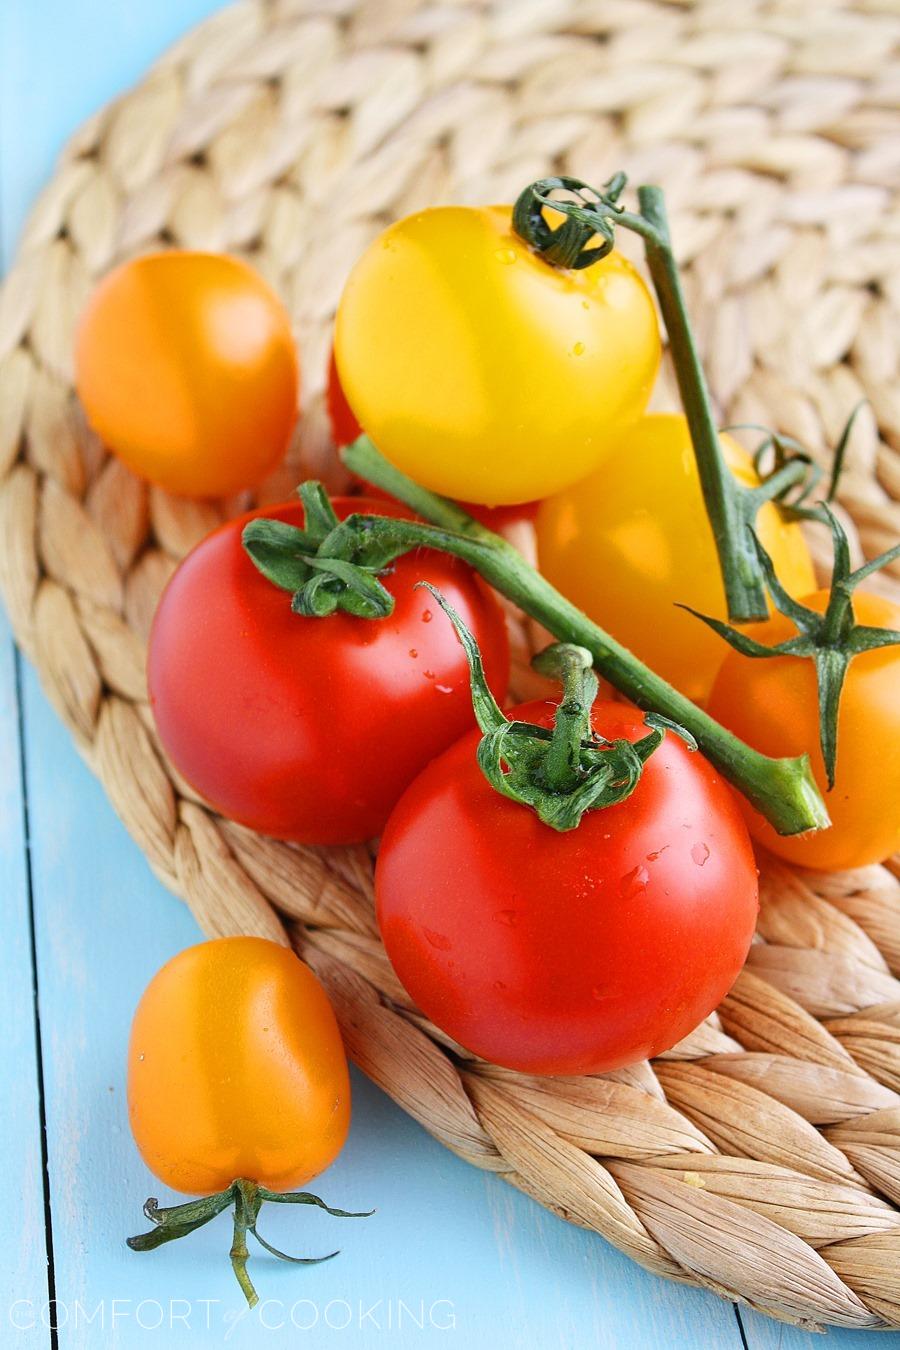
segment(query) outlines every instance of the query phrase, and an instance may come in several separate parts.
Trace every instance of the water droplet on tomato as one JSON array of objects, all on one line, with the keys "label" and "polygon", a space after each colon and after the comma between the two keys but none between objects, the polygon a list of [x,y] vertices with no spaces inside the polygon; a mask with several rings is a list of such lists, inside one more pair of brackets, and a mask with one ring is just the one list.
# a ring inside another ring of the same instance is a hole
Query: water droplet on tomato
[{"label": "water droplet on tomato", "polygon": [[515,927],[518,921],[518,915],[516,911],[512,909],[505,909],[496,912],[493,917],[498,922],[509,927]]},{"label": "water droplet on tomato", "polygon": [[596,1001],[602,1001],[611,996],[611,993],[606,992],[599,986],[594,986],[591,990],[591,996]]},{"label": "water droplet on tomato", "polygon": [[418,656],[418,650],[412,647],[409,651],[409,656],[415,660]]},{"label": "water droplet on tomato", "polygon": [[426,670],[423,673],[425,679],[431,680],[435,680],[435,673],[430,670]]},{"label": "water droplet on tomato", "polygon": [[426,939],[431,946],[440,951],[447,951],[451,949],[451,942],[449,938],[426,927],[422,929]]},{"label": "water droplet on tomato", "polygon": [[647,861],[655,861],[671,846],[666,845],[659,849],[649,852],[646,856]]},{"label": "water droplet on tomato", "polygon": [[584,354],[585,350],[585,344],[578,340],[574,345],[570,353],[575,356],[580,356]]},{"label": "water droplet on tomato", "polygon": [[432,611],[426,609],[422,615],[422,623],[430,623],[433,617]]},{"label": "water droplet on tomato", "polygon": [[435,688],[438,693],[445,694],[451,694],[453,690],[452,686],[441,684],[436,684]]},{"label": "water droplet on tomato", "polygon": [[502,981],[498,980],[493,983],[494,990],[501,992],[506,991],[507,985]]},{"label": "water droplet on tomato", "polygon": [[620,884],[620,893],[624,899],[631,899],[643,894],[650,879],[649,869],[642,865],[638,865],[624,876]]},{"label": "water droplet on tomato", "polygon": [[691,856],[695,864],[702,867],[706,862],[710,855],[710,850],[705,843],[699,842],[693,845],[691,849]]},{"label": "water droplet on tomato", "polygon": [[495,251],[495,257],[501,264],[508,265],[514,264],[517,260],[517,254],[514,248],[500,248]]}]

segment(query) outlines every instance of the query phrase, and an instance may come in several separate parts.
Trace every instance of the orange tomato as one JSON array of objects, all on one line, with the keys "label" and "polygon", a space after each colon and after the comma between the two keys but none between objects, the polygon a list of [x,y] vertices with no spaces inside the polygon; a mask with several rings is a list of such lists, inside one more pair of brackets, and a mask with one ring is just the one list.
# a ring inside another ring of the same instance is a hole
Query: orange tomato
[{"label": "orange tomato", "polygon": [[[807,835],[782,837],[741,798],[752,836],[780,858],[812,869],[839,870],[880,862],[900,848],[900,647],[888,646],[859,654],[850,661],[839,706],[835,786],[829,791],[819,743],[818,704],[815,673],[811,659],[788,656],[753,658],[729,651],[717,675],[708,704],[711,715],[755,748],[771,756],[810,755],[814,774],[832,820],[831,828]],[[879,596],[859,590],[852,601],[857,623],[883,628],[900,629],[900,607]],[[795,635],[795,624],[780,614],[743,630],[770,647]],[[828,591],[818,591],[801,602],[820,613],[827,607]]]},{"label": "orange tomato", "polygon": [[79,322],[75,355],[77,389],[89,421],[102,439],[135,473],[174,493],[196,496],[224,495],[254,485],[284,457],[297,413],[299,379],[297,358],[288,315],[274,292],[253,268],[233,256],[172,250],[141,256],[116,268],[96,288]]},{"label": "orange tomato", "polygon": [[129,1050],[128,1099],[131,1127],[143,1160],[162,1182],[188,1194],[212,1194],[242,1177],[277,1191],[302,1186],[331,1163],[345,1142],[350,1116],[350,1088],[346,1059],[333,1010],[315,975],[289,950],[263,938],[235,937],[201,943],[178,954],[159,971],[144,993],[134,1019]]}]

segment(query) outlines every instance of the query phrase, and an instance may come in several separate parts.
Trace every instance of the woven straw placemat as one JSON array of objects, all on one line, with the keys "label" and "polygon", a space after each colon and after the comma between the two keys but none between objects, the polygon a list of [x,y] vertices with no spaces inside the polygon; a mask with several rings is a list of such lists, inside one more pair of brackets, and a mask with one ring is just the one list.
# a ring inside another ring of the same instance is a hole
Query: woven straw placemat
[{"label": "woven straw placemat", "polygon": [[[694,316],[723,420],[773,424],[822,454],[863,395],[842,497],[870,556],[900,538],[900,223],[895,192],[900,178],[900,15],[895,0],[704,0],[690,5],[648,0],[286,0],[232,5],[173,47],[142,84],[79,130],[32,214],[0,300],[0,581],[16,634],[82,751],[160,879],[187,900],[208,934],[247,932],[295,942],[328,986],[353,1059],[434,1135],[473,1164],[494,1170],[566,1218],[595,1230],[656,1273],[705,1285],[786,1320],[864,1327],[900,1326],[900,955],[900,886],[888,868],[817,877],[766,866],[758,944],[720,1012],[661,1060],[599,1078],[533,1079],[466,1058],[413,1009],[385,959],[373,920],[370,855],[364,850],[299,850],[255,836],[211,814],[175,776],[157,747],[145,697],[144,645],[155,602],[177,559],[238,503],[196,504],[145,488],[88,433],[72,390],[73,322],[95,279],[121,258],[162,244],[247,253],[278,287],[294,317],[304,371],[304,413],[289,464],[264,488],[266,500],[287,493],[303,471],[341,479],[321,405],[332,314],[348,267],[383,222],[431,202],[511,200],[525,182],[558,170],[599,182],[616,169],[665,186]],[[659,398],[675,401],[665,373]]]}]

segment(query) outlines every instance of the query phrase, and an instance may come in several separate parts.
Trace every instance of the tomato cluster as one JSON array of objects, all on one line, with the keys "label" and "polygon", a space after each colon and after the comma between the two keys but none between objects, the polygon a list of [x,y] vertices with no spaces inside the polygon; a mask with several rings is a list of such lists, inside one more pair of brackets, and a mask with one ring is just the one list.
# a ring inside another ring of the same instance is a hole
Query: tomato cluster
[{"label": "tomato cluster", "polygon": [[[326,394],[334,439],[365,480],[365,444],[388,472],[381,485],[330,503],[320,485],[304,484],[301,499],[234,518],[198,545],[177,569],[159,603],[149,643],[148,692],[161,745],[184,780],[224,817],[281,840],[316,845],[357,844],[382,835],[376,870],[376,913],[387,955],[414,1004],[466,1053],[537,1075],[600,1073],[670,1049],[716,1007],[744,963],[757,915],[757,869],[750,837],[795,863],[841,869],[881,860],[900,845],[900,609],[860,588],[872,566],[851,574],[845,538],[828,505],[809,509],[810,483],[785,511],[787,489],[805,469],[779,461],[771,490],[742,446],[715,428],[675,279],[656,275],[669,236],[657,189],[642,189],[641,232],[676,357],[687,416],[647,412],[661,353],[656,311],[642,276],[612,245],[624,180],[617,175],[600,194],[562,178],[528,188],[515,207],[434,207],[389,226],[354,266],[339,304]],[[245,1247],[262,1200],[321,1171],[342,1145],[350,1110],[346,1066],[328,1001],[310,971],[273,943],[252,940],[199,947],[177,959],[151,984],[134,1024],[129,1090],[133,1131],[150,1167],[175,1187],[209,1195],[204,1205],[147,1213],[162,1229],[132,1241],[144,1250],[235,1204],[234,1269],[249,1299]],[[263,280],[237,259],[175,251],[134,260],[103,281],[82,318],[76,350],[77,385],[90,423],[130,467],[171,492],[218,496],[256,485],[283,456],[294,431],[300,377],[288,317]],[[561,697],[502,711],[511,666],[502,609],[479,571],[555,632],[571,635],[535,662],[564,683]],[[806,756],[831,812],[831,828],[786,839],[758,775],[798,787],[797,831],[823,820]],[[833,591],[819,593],[799,517],[830,522],[836,550]],[[595,700],[592,659],[643,707]],[[490,530],[518,538],[532,521],[540,576]],[[546,186],[576,193],[565,211],[546,199]],[[396,499],[405,498],[444,529],[436,534]],[[746,788],[740,801],[722,775]]]}]

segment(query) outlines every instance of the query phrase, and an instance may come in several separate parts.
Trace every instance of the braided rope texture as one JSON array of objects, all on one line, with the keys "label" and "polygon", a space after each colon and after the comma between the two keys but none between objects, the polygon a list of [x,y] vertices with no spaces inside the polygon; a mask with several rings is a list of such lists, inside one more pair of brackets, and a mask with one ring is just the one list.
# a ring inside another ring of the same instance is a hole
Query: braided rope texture
[{"label": "braided rope texture", "polygon": [[[222,11],[171,49],[138,87],[96,115],[73,138],[31,216],[0,299],[0,583],[17,637],[80,749],[160,879],[188,902],[207,934],[255,933],[296,945],[330,990],[352,1058],[431,1133],[472,1164],[496,1171],[560,1215],[596,1231],[658,1275],[699,1284],[801,1325],[900,1326],[900,892],[896,866],[819,876],[766,865],[759,932],[746,969],[716,1015],[660,1060],[605,1076],[575,1079],[528,1078],[472,1059],[413,1008],[387,962],[374,924],[369,851],[299,849],[255,836],[207,811],[164,759],[148,712],[144,665],[147,630],[160,590],[185,550],[245,502],[195,503],[148,489],[105,452],[87,428],[73,392],[73,323],[94,281],[119,259],[162,245],[236,251],[248,255],[282,293],[294,320],[304,371],[304,411],[287,464],[264,485],[261,501],[286,495],[303,472],[340,486],[341,470],[329,441],[322,397],[333,312],[349,265],[387,220],[434,202],[511,200],[523,183],[557,170],[600,182],[617,168],[666,188],[695,320],[722,421],[773,424],[824,456],[851,407],[865,397],[842,494],[856,549],[872,555],[900,537],[900,102],[900,19],[895,0],[703,0],[682,4],[651,0],[245,0]],[[511,617],[520,668],[527,658],[528,625]],[[659,404],[675,407],[672,373],[664,369]]]}]

